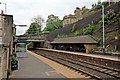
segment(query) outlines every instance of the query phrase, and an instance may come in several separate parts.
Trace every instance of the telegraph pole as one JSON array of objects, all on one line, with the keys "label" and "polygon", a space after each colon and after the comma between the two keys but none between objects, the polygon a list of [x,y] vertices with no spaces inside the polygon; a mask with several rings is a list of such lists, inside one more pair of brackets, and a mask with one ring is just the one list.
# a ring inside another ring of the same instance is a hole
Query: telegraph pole
[{"label": "telegraph pole", "polygon": [[0,4],[4,4],[5,6],[5,10],[4,8],[6,14],[7,12],[7,4],[5,3],[0,2]]}]

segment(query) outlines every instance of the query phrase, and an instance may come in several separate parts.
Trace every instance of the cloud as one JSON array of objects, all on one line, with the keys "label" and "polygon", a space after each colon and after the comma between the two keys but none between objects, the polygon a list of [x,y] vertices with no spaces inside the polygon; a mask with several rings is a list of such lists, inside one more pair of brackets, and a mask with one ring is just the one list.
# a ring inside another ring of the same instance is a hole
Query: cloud
[{"label": "cloud", "polygon": [[[96,0],[1,0],[0,2],[8,3],[7,4],[7,13],[13,15],[14,19],[14,23],[17,24],[25,24],[30,25],[31,19],[32,18],[37,15],[41,15],[43,18],[47,19],[47,16],[51,14],[53,14],[59,16],[61,20],[63,17],[64,16],[69,14],[73,14],[74,11],[76,7],[83,7],[85,5],[89,8],[91,8],[92,3],[96,3],[98,1]],[[23,34],[28,27],[26,28],[20,28],[20,26],[17,30],[17,34]],[[0,4],[0,11],[2,7],[2,10],[4,8],[3,4],[2,6]]]}]

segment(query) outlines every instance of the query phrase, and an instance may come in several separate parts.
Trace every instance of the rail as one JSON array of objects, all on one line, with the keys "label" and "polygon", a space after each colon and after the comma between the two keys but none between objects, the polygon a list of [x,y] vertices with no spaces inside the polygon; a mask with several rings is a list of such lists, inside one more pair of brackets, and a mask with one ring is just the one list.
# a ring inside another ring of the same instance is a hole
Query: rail
[{"label": "rail", "polygon": [[100,65],[91,63],[87,61],[83,61],[83,60],[74,56],[70,54],[69,55],[67,54],[62,53],[65,51],[61,51],[63,52],[57,50],[56,52],[56,50],[40,49],[38,50],[32,50],[34,53],[35,51],[35,53],[50,59],[59,63],[72,69],[78,72],[79,73],[81,72],[86,74],[94,78],[102,80],[111,79],[119,79],[120,77],[119,75],[120,71],[119,69],[115,69],[108,67],[107,67]]}]

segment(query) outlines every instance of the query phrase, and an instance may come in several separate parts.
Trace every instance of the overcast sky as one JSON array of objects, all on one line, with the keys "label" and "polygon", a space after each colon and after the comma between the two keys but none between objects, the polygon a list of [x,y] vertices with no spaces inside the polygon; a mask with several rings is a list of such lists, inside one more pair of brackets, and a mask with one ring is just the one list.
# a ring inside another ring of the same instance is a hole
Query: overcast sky
[{"label": "overcast sky", "polygon": [[[28,25],[28,27],[22,28],[24,27],[17,27],[17,34],[23,34],[29,26],[30,25],[31,19],[32,18],[35,16],[40,15],[46,20],[48,15],[53,14],[57,16],[59,16],[60,19],[64,18],[62,17],[69,14],[73,14],[74,11],[76,7],[80,7],[80,8],[84,6],[88,7],[86,8],[91,8],[91,5],[94,3],[98,2],[98,0],[0,0],[0,2],[8,4],[7,5],[7,14],[9,14],[13,15],[14,19],[14,24],[24,24]],[[2,4],[0,4],[0,10],[4,10],[4,5]]]}]

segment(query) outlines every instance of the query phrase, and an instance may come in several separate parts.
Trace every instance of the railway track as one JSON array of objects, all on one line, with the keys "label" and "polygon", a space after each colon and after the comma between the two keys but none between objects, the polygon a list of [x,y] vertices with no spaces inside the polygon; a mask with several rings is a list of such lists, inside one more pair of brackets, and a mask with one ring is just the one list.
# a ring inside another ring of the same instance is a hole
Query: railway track
[{"label": "railway track", "polygon": [[37,54],[41,55],[42,56],[50,59],[63,65],[69,67],[69,68],[74,70],[79,73],[81,73],[81,72],[88,75],[89,76],[91,77],[89,78],[93,78],[99,80],[97,79],[102,80],[116,80],[120,79],[120,70],[113,69],[99,65],[94,64],[80,60],[79,58],[79,60],[74,58],[71,56],[66,56],[62,54],[57,54],[53,53],[49,54],[48,52],[43,52],[45,53],[38,51],[40,50],[31,50]]}]

